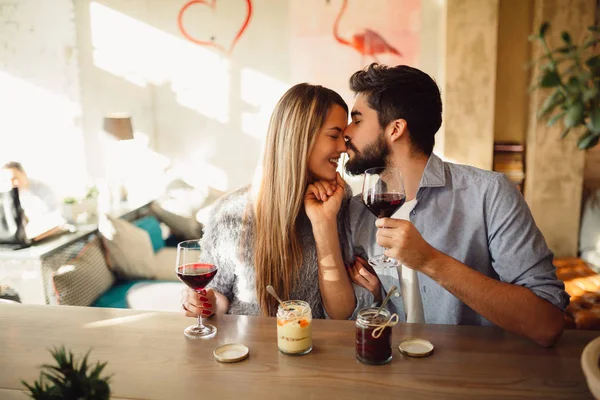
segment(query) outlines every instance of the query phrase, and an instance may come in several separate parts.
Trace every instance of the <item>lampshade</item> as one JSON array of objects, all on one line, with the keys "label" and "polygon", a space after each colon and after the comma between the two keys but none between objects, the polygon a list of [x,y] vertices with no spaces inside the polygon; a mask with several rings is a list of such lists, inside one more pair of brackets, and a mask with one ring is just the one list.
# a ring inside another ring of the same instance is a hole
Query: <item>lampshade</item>
[{"label": "lampshade", "polygon": [[104,118],[103,129],[108,133],[114,137],[118,140],[129,140],[134,138],[131,117],[127,114],[110,114]]}]

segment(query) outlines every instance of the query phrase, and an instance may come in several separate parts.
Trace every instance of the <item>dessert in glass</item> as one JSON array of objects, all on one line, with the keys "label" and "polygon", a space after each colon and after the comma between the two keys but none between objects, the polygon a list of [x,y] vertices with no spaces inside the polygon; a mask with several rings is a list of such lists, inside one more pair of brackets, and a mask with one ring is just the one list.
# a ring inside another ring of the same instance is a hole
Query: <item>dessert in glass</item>
[{"label": "dessert in glass", "polygon": [[395,325],[396,322],[390,321],[393,319],[388,310],[384,309],[378,312],[378,308],[364,308],[359,311],[356,321],[356,356],[359,361],[366,364],[375,365],[380,365],[385,364],[391,361],[392,357],[391,341],[392,331],[391,325]]},{"label": "dessert in glass", "polygon": [[298,300],[284,301],[283,306],[279,305],[277,313],[277,334],[279,351],[285,354],[292,355],[303,355],[309,353],[312,349],[312,313],[309,304],[303,301]]}]

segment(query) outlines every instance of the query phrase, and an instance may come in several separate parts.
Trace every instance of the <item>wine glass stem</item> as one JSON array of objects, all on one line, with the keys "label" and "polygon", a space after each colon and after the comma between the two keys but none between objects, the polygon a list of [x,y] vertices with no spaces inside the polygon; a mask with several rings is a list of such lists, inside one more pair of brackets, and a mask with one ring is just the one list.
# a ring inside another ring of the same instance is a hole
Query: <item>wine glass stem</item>
[{"label": "wine glass stem", "polygon": [[383,253],[385,252],[387,248],[382,246],[381,245],[382,251],[382,256],[381,260],[386,263],[390,261],[390,258]]},{"label": "wine glass stem", "polygon": [[202,321],[202,316],[199,314],[198,313],[197,320],[197,328],[200,329],[204,328]]}]

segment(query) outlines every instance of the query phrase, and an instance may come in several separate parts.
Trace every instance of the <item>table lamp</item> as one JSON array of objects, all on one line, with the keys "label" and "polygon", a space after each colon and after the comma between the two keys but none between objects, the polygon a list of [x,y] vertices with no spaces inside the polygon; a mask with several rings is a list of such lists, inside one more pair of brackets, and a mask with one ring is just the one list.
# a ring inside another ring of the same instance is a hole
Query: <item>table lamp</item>
[{"label": "table lamp", "polygon": [[121,113],[114,113],[106,116],[104,119],[103,127],[104,131],[111,135],[118,140],[130,140],[134,138],[131,118],[129,114]]}]

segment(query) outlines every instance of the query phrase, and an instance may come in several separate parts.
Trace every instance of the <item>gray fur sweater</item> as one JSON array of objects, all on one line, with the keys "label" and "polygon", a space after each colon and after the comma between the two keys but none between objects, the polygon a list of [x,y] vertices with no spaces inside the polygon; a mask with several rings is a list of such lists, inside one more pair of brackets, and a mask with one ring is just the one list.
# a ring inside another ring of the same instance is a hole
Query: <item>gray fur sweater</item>
[{"label": "gray fur sweater", "polygon": [[[254,239],[255,225],[253,207],[248,207],[250,199],[248,186],[222,197],[216,205],[211,217],[205,228],[201,243],[202,249],[202,262],[216,264],[218,272],[209,286],[227,297],[230,303],[229,314],[261,315],[256,295],[253,243]],[[315,243],[310,221],[303,210],[299,217],[299,229],[303,254],[303,264],[300,269],[298,281],[294,285],[291,295],[292,299],[303,300],[310,304],[314,318],[326,318],[321,298],[318,279],[318,268]],[[338,218],[338,227],[342,249],[349,249],[344,232],[342,216],[352,194],[347,193]],[[242,235],[242,221],[246,212],[250,213],[246,219],[248,224],[247,232]]]}]

